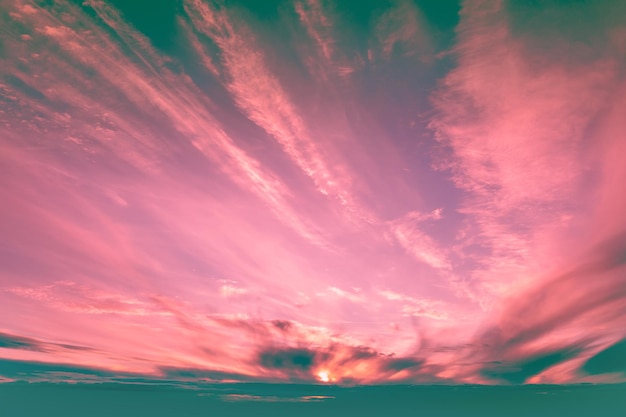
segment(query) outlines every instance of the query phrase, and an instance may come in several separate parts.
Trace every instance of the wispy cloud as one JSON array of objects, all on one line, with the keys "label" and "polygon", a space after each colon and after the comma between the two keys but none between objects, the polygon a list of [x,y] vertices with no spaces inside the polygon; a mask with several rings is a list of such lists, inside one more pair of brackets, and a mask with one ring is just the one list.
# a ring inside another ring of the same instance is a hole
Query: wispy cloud
[{"label": "wispy cloud", "polygon": [[559,52],[561,58],[551,60],[522,36],[514,33],[505,3],[470,1],[464,5],[461,22],[457,30],[459,42],[455,49],[460,64],[446,76],[439,91],[434,96],[434,102],[440,113],[431,121],[440,141],[449,147],[451,153],[446,163],[457,186],[466,192],[465,202],[460,208],[471,231],[471,239],[462,239],[466,256],[477,250],[487,251],[490,255],[481,257],[481,266],[475,269],[474,278],[479,282],[478,291],[487,297],[511,291],[514,286],[502,282],[499,276],[517,277],[511,284],[554,266],[553,262],[559,259],[550,247],[552,236],[565,232],[588,209],[588,200],[582,198],[588,191],[587,175],[592,166],[589,156],[597,142],[588,140],[589,128],[595,117],[605,108],[605,102],[616,79],[617,57],[611,53],[584,62],[573,59],[574,52],[563,47]]},{"label": "wispy cloud", "polygon": [[[319,147],[320,141],[313,140],[309,131],[297,108],[277,78],[271,73],[252,35],[241,20],[235,22],[225,9],[215,10],[201,1],[191,1],[184,4],[195,27],[209,37],[220,47],[223,65],[228,72],[227,86],[237,104],[248,117],[278,142],[286,154],[301,171],[312,180],[319,192],[335,199],[346,208],[351,216],[366,218],[367,214],[357,204],[348,187],[351,180],[347,175],[346,168],[334,173]],[[335,160],[332,165],[341,164],[341,161]]]},{"label": "wispy cloud", "polygon": [[87,314],[105,314],[146,316],[168,314],[157,310],[149,303],[136,298],[130,298],[120,294],[110,293],[106,291],[91,289],[87,286],[67,281],[60,281],[41,287],[7,287],[4,291],[26,298],[49,304],[54,307],[66,311]]}]

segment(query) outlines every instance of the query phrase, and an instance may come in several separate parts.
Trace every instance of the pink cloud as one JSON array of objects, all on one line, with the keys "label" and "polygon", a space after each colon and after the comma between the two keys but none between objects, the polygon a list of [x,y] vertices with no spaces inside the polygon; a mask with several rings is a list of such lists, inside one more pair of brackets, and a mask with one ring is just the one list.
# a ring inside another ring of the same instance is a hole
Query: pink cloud
[{"label": "pink cloud", "polygon": [[[582,221],[588,208],[587,200],[581,197],[590,191],[586,182],[596,163],[588,158],[598,144],[585,137],[588,127],[605,107],[604,103],[616,78],[616,60],[610,53],[593,61],[574,64],[565,60],[549,61],[510,32],[505,8],[501,3],[467,2],[458,31],[459,43],[455,48],[460,64],[445,78],[440,91],[435,94],[434,101],[440,112],[432,122],[441,142],[450,147],[451,155],[447,163],[457,186],[467,192],[465,202],[460,209],[472,231],[472,241],[467,241],[468,245],[479,245],[492,253],[482,259],[483,266],[475,271],[474,276],[484,297],[512,291],[517,282],[558,265],[553,262],[565,260],[549,246],[561,244],[555,238],[566,231],[574,221]],[[516,277],[507,284],[497,277],[503,276]],[[536,60],[542,65],[532,65]]]},{"label": "pink cloud", "polygon": [[[328,161],[323,157],[320,147],[321,142],[313,139],[304,121],[300,116],[296,106],[291,100],[279,81],[269,70],[261,54],[257,52],[252,35],[248,33],[243,22],[234,22],[224,10],[215,11],[205,4],[197,1],[186,4],[186,8],[196,28],[211,38],[220,47],[223,57],[223,64],[229,75],[226,85],[238,106],[243,110],[250,119],[270,135],[279,143],[286,154],[301,171],[313,181],[318,192],[336,199],[345,209],[350,217],[355,217],[359,220],[367,220],[369,215],[355,200],[349,189],[350,178],[346,169],[339,169],[339,173],[333,172]],[[343,165],[340,160],[334,160],[333,165]]]}]

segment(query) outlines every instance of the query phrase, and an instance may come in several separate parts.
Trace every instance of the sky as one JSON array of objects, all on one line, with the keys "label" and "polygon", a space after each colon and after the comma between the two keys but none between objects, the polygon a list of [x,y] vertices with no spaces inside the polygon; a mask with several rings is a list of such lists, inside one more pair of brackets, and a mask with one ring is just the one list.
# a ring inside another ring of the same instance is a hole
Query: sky
[{"label": "sky", "polygon": [[626,382],[626,117],[626,3],[619,0],[546,0],[533,2],[488,0],[247,1],[177,0],[0,0],[0,382],[140,377],[172,381],[308,383],[321,384],[565,384]]}]

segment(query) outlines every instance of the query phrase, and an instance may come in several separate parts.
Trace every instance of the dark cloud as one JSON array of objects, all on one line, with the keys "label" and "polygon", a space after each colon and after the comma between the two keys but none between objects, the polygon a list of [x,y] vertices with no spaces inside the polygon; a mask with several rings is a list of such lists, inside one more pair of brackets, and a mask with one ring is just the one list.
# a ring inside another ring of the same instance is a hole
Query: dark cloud
[{"label": "dark cloud", "polygon": [[592,357],[584,364],[582,370],[589,374],[593,374],[593,375],[606,373],[619,372],[626,373],[626,339],[623,339]]},{"label": "dark cloud", "polygon": [[58,346],[62,348],[70,350],[89,351],[93,351],[94,349],[90,347],[84,346],[73,345],[65,344],[58,344],[55,346]]},{"label": "dark cloud", "polygon": [[34,339],[12,335],[4,333],[0,333],[0,348],[15,349],[35,351],[43,352],[47,351],[47,350],[42,343]]},{"label": "dark cloud", "polygon": [[359,346],[351,348],[351,353],[347,361],[356,360],[363,360],[372,358],[378,356],[379,354],[377,351],[371,348],[363,346]]},{"label": "dark cloud", "polygon": [[501,380],[514,384],[519,384],[523,383],[529,378],[551,367],[574,357],[580,353],[579,349],[572,348],[558,350],[547,353],[538,354],[517,362],[493,362],[481,372],[483,376],[494,379]]},{"label": "dark cloud", "polygon": [[222,381],[226,380],[247,382],[260,380],[259,378],[232,372],[226,372],[207,369],[190,368],[160,367],[159,370],[164,378],[176,380],[190,380],[207,379],[217,381]]},{"label": "dark cloud", "polygon": [[[518,330],[514,335],[503,341],[507,346],[513,346],[525,343],[534,339],[571,320],[596,308],[626,298],[626,286],[622,275],[603,275],[626,264],[626,232],[621,232],[595,246],[590,252],[588,256],[583,256],[589,260],[574,268],[569,272],[557,277],[529,294],[521,298],[522,302],[514,306],[510,311],[511,322],[520,322],[520,318],[533,318],[539,312],[552,306],[563,305],[537,323],[530,321],[523,321]],[[573,284],[579,288],[586,287],[586,291],[568,301],[567,296],[572,293]]]},{"label": "dark cloud", "polygon": [[[423,366],[424,360],[418,358],[404,357],[399,357],[383,354],[370,347],[364,346],[349,346],[336,344],[329,347],[316,349],[308,348],[284,348],[268,347],[260,350],[255,360],[258,365],[269,370],[281,371],[283,375],[291,380],[304,382],[318,380],[318,375],[314,374],[320,369],[325,369],[335,376],[333,381],[340,384],[351,385],[360,382],[359,378],[352,376],[341,376],[342,370],[358,369],[361,365],[366,364],[366,368],[376,371],[376,377],[384,378],[410,368],[412,372],[403,379],[409,382]],[[366,377],[373,377],[373,375],[366,375]]]},{"label": "dark cloud", "polygon": [[83,346],[45,342],[31,338],[13,335],[5,333],[0,333],[0,348],[26,350],[44,352],[49,352],[60,349],[75,350],[93,350],[92,348]]},{"label": "dark cloud", "polygon": [[383,371],[400,371],[411,368],[415,368],[419,367],[423,364],[422,360],[411,358],[391,358],[386,361],[383,367]]},{"label": "dark cloud", "polygon": [[[624,310],[619,308],[608,308],[626,300],[626,287],[623,274],[613,272],[626,263],[626,232],[621,232],[599,243],[586,253],[579,257],[580,263],[565,273],[559,275],[531,290],[511,299],[509,305],[500,318],[499,322],[482,331],[468,350],[468,359],[479,362],[503,361],[502,365],[486,367],[482,372],[484,376],[500,379],[513,383],[519,383],[558,363],[570,359],[585,350],[593,338],[592,335],[580,333],[577,340],[571,340],[559,349],[525,358],[518,358],[516,353],[522,347],[540,340],[551,332],[568,325],[578,318],[585,317],[588,313],[601,314],[606,321],[619,320],[624,314]],[[604,362],[600,358],[596,363]]]},{"label": "dark cloud", "polygon": [[45,100],[45,95],[38,90],[25,83],[23,80],[16,76],[11,74],[4,75],[4,81],[9,85],[31,98],[38,100]]},{"label": "dark cloud", "polygon": [[304,371],[308,371],[315,364],[317,353],[312,350],[301,348],[287,348],[283,349],[267,349],[260,352],[258,357],[258,361],[260,365],[266,368],[271,369]]},{"label": "dark cloud", "polygon": [[274,327],[284,332],[289,332],[292,328],[293,326],[291,322],[286,320],[274,320],[271,322]]},{"label": "dark cloud", "polygon": [[225,384],[221,381],[260,382],[260,378],[241,374],[208,369],[165,367],[157,367],[160,376],[118,371],[111,371],[94,367],[57,363],[0,359],[0,376],[11,378],[20,381],[62,382],[66,381],[89,382],[121,382],[137,384],[165,384],[196,387],[200,385],[206,385],[212,382]]},{"label": "dark cloud", "polygon": [[89,375],[95,377],[109,377],[131,375],[118,372],[111,372],[99,369],[65,364],[36,362],[34,361],[20,361],[4,359],[0,359],[0,368],[2,376],[13,378],[19,380],[27,380],[36,376],[46,380],[46,375],[51,375],[51,380],[54,380],[53,375],[61,373],[80,375]]}]

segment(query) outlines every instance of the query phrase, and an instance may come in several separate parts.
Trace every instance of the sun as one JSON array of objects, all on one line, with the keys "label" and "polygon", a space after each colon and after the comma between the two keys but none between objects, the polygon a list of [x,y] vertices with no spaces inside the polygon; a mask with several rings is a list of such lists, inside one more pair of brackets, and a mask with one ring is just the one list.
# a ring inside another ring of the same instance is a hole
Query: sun
[{"label": "sun", "polygon": [[320,381],[323,382],[329,382],[330,380],[329,373],[326,371],[320,371],[317,375]]}]

